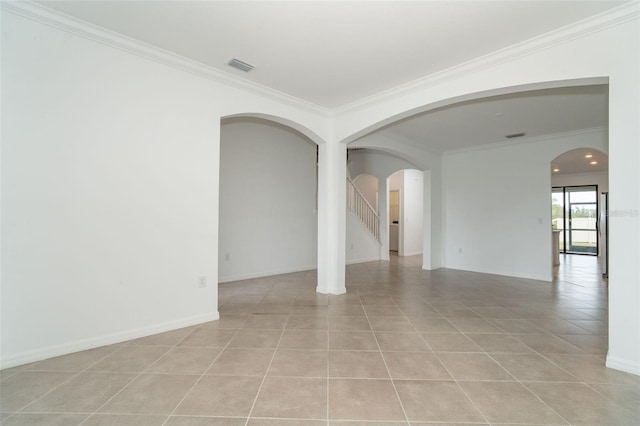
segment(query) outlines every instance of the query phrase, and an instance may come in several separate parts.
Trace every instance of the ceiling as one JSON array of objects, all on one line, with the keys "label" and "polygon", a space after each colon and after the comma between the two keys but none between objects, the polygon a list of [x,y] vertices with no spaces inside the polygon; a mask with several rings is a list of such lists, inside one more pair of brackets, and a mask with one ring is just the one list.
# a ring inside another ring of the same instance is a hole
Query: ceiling
[{"label": "ceiling", "polygon": [[[479,57],[621,5],[624,1],[541,0],[481,1],[175,1],[140,0],[128,1],[48,1],[39,1],[45,6],[195,60],[223,71],[327,108],[336,108]],[[227,63],[233,57],[254,65],[255,69],[247,73],[230,68]]]},{"label": "ceiling", "polygon": [[608,126],[608,85],[595,85],[522,92],[514,94],[484,98],[479,100],[459,103],[405,119],[388,126],[384,130],[391,135],[411,143],[425,147],[437,152],[443,152],[508,141],[518,141],[518,138],[507,139],[506,135],[525,133],[524,137],[528,138],[592,128],[604,127]]},{"label": "ceiling", "polygon": [[[337,108],[529,39],[619,6],[627,1],[583,0],[437,1],[160,1],[153,0],[110,1],[39,1],[42,5],[208,65],[221,71],[329,109]],[[388,134],[434,151],[442,152],[504,141],[507,134],[523,132],[532,137],[607,125],[607,86],[591,86],[527,92],[460,103],[397,122],[383,129]],[[233,57],[254,65],[255,69],[247,73],[229,67],[227,63]]]},{"label": "ceiling", "polygon": [[[604,172],[608,171],[608,156],[600,151],[586,148],[580,148],[564,153],[552,161],[551,166],[552,173],[556,175],[593,172]],[[598,164],[590,164],[595,161]]]}]

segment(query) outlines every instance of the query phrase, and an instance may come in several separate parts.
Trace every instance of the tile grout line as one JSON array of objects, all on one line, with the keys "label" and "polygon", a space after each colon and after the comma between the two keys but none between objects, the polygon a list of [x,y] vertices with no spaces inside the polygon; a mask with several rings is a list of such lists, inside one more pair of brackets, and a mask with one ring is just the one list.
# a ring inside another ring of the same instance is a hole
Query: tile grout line
[{"label": "tile grout line", "polygon": [[[523,383],[516,377],[507,370],[486,350],[478,345],[477,345],[483,352],[486,355],[494,362],[504,370],[509,376],[513,377],[515,382],[519,383],[522,386],[532,395],[540,401],[545,406],[552,410],[552,412],[556,414],[561,419],[566,422],[567,425],[570,425],[570,423],[554,409],[537,395],[533,392]],[[499,334],[504,334],[515,339],[529,348],[536,354],[540,355],[538,352],[525,343],[505,332]],[[452,323],[453,326],[461,332],[464,336],[468,338],[466,333],[464,332]],[[471,399],[460,385],[460,387],[462,390],[468,397],[471,401]],[[481,318],[488,322],[485,318]],[[510,353],[513,354],[513,352]]]},{"label": "tile grout line", "polygon": [[[231,342],[238,334],[242,330],[243,325],[249,320],[250,314],[249,317],[241,324],[233,335],[208,366],[189,389],[175,406],[172,411],[168,414],[166,419],[162,424],[162,426],[166,425],[178,408],[184,401],[187,397],[200,382],[203,378],[207,376],[207,372],[210,370],[213,365],[229,346]],[[177,343],[174,347],[177,347],[179,343],[186,339],[189,336],[187,335]]]},{"label": "tile grout line", "polygon": [[248,414],[246,419],[245,426],[248,426],[250,420],[254,410],[256,404],[269,373],[272,364],[278,351],[280,345],[286,330],[286,326],[290,320],[293,305],[291,305],[286,323],[285,323],[275,347],[272,355],[261,382]]},{"label": "tile grout line", "polygon": [[[399,403],[406,421],[407,425],[411,425],[405,408],[394,381],[387,363],[385,358],[382,352],[382,350],[375,332],[373,328],[364,304],[362,302],[362,298],[359,294],[361,305],[370,328],[377,346],[380,355],[386,368],[389,379],[392,385],[397,399]],[[394,304],[399,310],[399,308],[392,299]]]},{"label": "tile grout line", "polygon": [[[460,391],[464,394],[467,399],[484,419],[487,424],[491,424],[484,412],[480,408],[476,403],[460,385],[459,382],[443,362],[436,352],[432,348],[421,333],[416,329],[412,322],[411,324],[414,328],[420,337],[431,351],[435,357],[449,375]],[[442,318],[456,329],[459,331],[461,331],[445,317],[443,316]],[[442,315],[442,313],[435,307],[431,304],[425,300],[435,311]]]},{"label": "tile grout line", "polygon": [[[21,413],[28,413],[21,411],[45,397],[57,389],[63,386],[79,376],[83,373],[87,372],[90,368],[113,354],[117,352],[127,345],[118,345],[122,347],[120,347],[98,359],[83,369],[79,371],[59,370],[29,370],[22,368],[17,374],[21,372],[49,372],[62,373],[66,372],[71,373],[75,373],[70,377],[66,380],[55,386],[47,392],[39,397],[31,401],[23,406],[18,410],[3,420],[4,423],[8,418],[12,417],[16,414]],[[91,412],[88,417],[81,423],[83,423],[91,416]]]}]

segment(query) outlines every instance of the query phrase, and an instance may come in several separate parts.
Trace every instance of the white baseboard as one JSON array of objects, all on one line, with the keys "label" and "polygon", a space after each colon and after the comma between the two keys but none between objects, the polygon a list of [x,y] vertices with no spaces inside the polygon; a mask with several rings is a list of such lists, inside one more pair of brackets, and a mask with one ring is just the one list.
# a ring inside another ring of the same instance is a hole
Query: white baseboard
[{"label": "white baseboard", "polygon": [[382,260],[378,257],[373,257],[375,258],[356,259],[346,261],[346,263],[347,265],[363,263]]},{"label": "white baseboard", "polygon": [[421,255],[424,253],[421,251],[417,251],[419,252],[406,252],[402,254],[402,257],[413,256],[417,255]]},{"label": "white baseboard", "polygon": [[442,266],[444,268],[463,271],[470,272],[474,272],[495,275],[517,278],[521,278],[541,281],[550,282],[552,281],[552,277],[547,275],[533,274],[523,274],[511,271],[492,270],[488,270],[481,268],[472,268],[474,267],[466,268],[460,267]]},{"label": "white baseboard", "polygon": [[330,291],[330,290],[324,287],[317,287],[316,292],[322,294],[338,295],[345,294],[346,292],[346,287],[343,286],[338,289],[333,290],[335,291]]},{"label": "white baseboard", "polygon": [[244,280],[264,277],[298,272],[302,272],[309,271],[317,269],[317,265],[311,265],[309,266],[297,267],[284,269],[249,273],[223,277],[219,277],[218,283],[223,283]]},{"label": "white baseboard", "polygon": [[608,355],[606,359],[606,367],[617,370],[640,376],[640,362],[633,362]]},{"label": "white baseboard", "polygon": [[81,351],[118,343],[138,338],[191,326],[219,319],[219,312],[216,310],[215,312],[182,319],[109,334],[70,342],[33,350],[3,357],[0,361],[0,369],[9,368],[58,356],[65,355]]}]

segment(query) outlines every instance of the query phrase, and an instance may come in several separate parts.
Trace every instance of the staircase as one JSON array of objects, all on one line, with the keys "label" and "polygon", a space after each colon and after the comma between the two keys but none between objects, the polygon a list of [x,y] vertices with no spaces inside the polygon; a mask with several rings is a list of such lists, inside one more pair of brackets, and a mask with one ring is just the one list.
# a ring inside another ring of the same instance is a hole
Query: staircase
[{"label": "staircase", "polygon": [[380,219],[374,208],[369,203],[363,195],[355,185],[351,179],[347,178],[347,210],[354,214],[365,226],[373,237],[380,243]]}]

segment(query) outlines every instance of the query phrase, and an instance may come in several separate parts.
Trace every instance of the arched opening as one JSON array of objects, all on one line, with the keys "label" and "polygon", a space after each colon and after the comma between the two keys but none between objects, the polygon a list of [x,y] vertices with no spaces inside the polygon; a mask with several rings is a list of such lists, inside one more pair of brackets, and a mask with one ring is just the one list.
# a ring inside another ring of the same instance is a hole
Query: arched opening
[{"label": "arched opening", "polygon": [[580,268],[588,271],[595,276],[608,276],[608,186],[608,157],[606,153],[592,148],[578,148],[563,153],[551,161],[553,255],[554,275],[557,279],[572,273],[572,269]]},{"label": "arched opening", "polygon": [[[284,274],[298,274],[302,281],[316,281],[317,247],[317,147],[313,140],[298,130],[261,117],[249,116],[235,116],[221,120],[220,157],[220,178],[218,274],[220,283]],[[233,302],[233,290],[221,288],[219,303],[222,309],[225,303]],[[248,302],[258,302],[260,284],[268,281],[255,280],[255,297]]]}]

